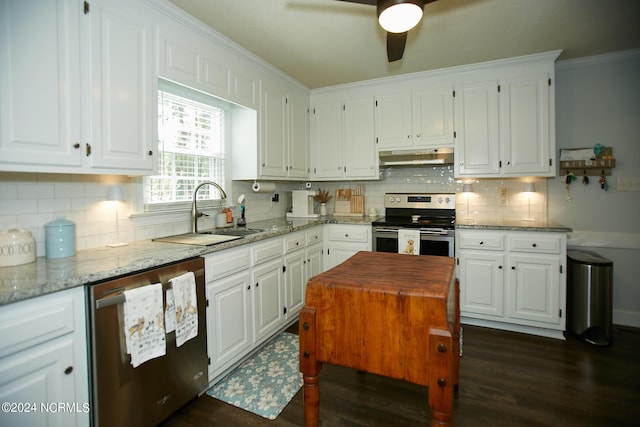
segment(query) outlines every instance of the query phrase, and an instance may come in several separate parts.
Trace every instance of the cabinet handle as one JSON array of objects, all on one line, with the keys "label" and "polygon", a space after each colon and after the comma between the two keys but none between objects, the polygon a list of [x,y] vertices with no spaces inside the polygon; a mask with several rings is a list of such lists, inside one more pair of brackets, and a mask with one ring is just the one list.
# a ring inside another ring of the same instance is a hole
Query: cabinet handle
[{"label": "cabinet handle", "polygon": [[71,366],[67,367],[64,371],[65,375],[68,375],[72,373],[73,369],[73,368],[74,367]]},{"label": "cabinet handle", "polygon": [[257,282],[255,286],[258,287],[259,285],[259,281],[258,284]]},{"label": "cabinet handle", "polygon": [[77,142],[73,144],[73,148],[78,149],[80,148],[80,143],[77,143]]},{"label": "cabinet handle", "polygon": [[91,145],[87,143],[85,146],[85,149],[86,157],[89,157],[91,154]]},{"label": "cabinet handle", "polygon": [[537,245],[538,244],[534,243],[532,245],[533,248],[537,247]]}]

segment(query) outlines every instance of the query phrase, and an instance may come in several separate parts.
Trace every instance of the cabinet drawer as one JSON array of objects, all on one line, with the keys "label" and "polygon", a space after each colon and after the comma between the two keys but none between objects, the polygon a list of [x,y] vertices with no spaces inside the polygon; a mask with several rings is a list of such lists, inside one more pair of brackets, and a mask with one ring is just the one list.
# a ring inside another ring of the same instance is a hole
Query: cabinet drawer
[{"label": "cabinet drawer", "polygon": [[523,252],[548,253],[552,253],[556,254],[561,252],[562,242],[562,237],[560,236],[536,235],[536,233],[526,233],[510,236],[508,237],[510,251]]},{"label": "cabinet drawer", "polygon": [[323,238],[323,231],[321,227],[319,228],[315,228],[306,232],[306,244],[309,245],[322,242]]},{"label": "cabinet drawer", "polygon": [[477,233],[461,233],[458,237],[459,241],[459,247],[463,249],[473,249],[496,250],[504,250],[504,239],[503,235],[493,233],[489,234]]},{"label": "cabinet drawer", "polygon": [[258,244],[251,248],[252,256],[252,265],[256,265],[275,258],[282,257],[283,253],[283,243],[281,238],[276,239],[269,239],[267,242]]},{"label": "cabinet drawer", "polygon": [[305,247],[306,243],[306,238],[304,232],[297,232],[289,235],[284,239],[285,243],[285,249],[286,253],[300,249]]},{"label": "cabinet drawer", "polygon": [[[0,343],[0,358],[29,347],[40,344],[63,335],[69,334],[74,331],[74,304],[84,304],[83,298],[78,298],[78,301],[74,301],[75,292],[65,291],[20,302],[1,307],[0,312],[0,335],[2,339]],[[82,293],[82,288],[75,291]]]},{"label": "cabinet drawer", "polygon": [[238,249],[226,250],[205,256],[205,272],[206,282],[208,283],[213,280],[228,276],[235,273],[248,269],[250,265],[249,248],[242,248]]},{"label": "cabinet drawer", "polygon": [[358,242],[367,243],[371,234],[370,227],[363,226],[361,227],[348,226],[336,225],[330,225],[328,233],[328,239],[332,241],[339,241]]}]

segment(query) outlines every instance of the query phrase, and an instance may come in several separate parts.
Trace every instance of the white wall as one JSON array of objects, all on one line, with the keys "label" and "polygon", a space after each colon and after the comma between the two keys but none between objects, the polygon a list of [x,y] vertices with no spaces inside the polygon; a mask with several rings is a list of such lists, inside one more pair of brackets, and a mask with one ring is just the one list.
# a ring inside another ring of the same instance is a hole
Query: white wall
[{"label": "white wall", "polygon": [[632,177],[640,179],[640,50],[600,56],[579,60],[559,62],[556,68],[556,136],[558,148],[587,148],[599,143],[613,148],[613,156],[616,160],[616,166],[608,180],[608,191],[602,191],[597,183],[598,177],[591,177],[591,183],[586,186],[577,181],[570,185],[571,202],[567,200],[564,183],[560,177],[548,179],[548,214],[550,219],[571,227],[574,231],[569,237],[569,248],[593,250],[612,260],[614,264],[613,302],[615,323],[640,327],[640,283],[637,264],[640,260],[640,192],[618,192],[617,178]]}]

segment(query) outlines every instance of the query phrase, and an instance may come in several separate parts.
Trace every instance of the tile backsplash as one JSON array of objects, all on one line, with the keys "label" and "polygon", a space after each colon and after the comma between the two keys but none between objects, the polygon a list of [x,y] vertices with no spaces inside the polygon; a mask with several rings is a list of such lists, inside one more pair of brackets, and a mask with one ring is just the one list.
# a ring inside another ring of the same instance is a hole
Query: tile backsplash
[{"label": "tile backsplash", "polygon": [[[120,176],[100,175],[48,174],[0,172],[0,231],[16,226],[31,231],[36,239],[38,256],[45,256],[44,225],[61,216],[76,223],[76,249],[80,250],[102,246],[119,241],[134,241],[190,231],[190,213],[186,210],[167,214],[132,214],[135,204],[131,202],[140,188],[135,179]],[[457,193],[456,207],[458,220],[519,220],[531,217],[536,220],[547,220],[547,180],[542,178],[484,179],[454,179],[452,166],[414,167],[387,168],[380,171],[380,181],[313,182],[312,189],[322,188],[332,194],[339,188],[354,188],[358,183],[364,186],[365,210],[372,207],[384,212],[384,193],[389,192],[432,192]],[[302,183],[276,182],[276,191],[279,195],[279,202],[272,202],[272,193],[252,193],[252,182],[234,181],[230,192],[232,202],[242,193],[246,196],[246,215],[249,222],[284,216],[291,206],[291,190],[304,188]],[[125,202],[106,202],[108,186],[119,183],[124,186]],[[536,193],[523,193],[523,182],[535,182]],[[472,183],[474,193],[462,193],[463,183]],[[334,212],[333,198],[328,204],[328,213]],[[116,209],[118,222],[116,227]]]}]

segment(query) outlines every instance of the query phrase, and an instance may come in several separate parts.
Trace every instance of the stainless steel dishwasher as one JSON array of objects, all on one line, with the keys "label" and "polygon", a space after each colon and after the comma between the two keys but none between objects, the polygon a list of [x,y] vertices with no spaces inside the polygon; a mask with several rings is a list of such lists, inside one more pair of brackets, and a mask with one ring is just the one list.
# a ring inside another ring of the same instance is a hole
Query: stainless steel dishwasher
[{"label": "stainless steel dishwasher", "polygon": [[[115,426],[155,426],[190,400],[203,392],[208,387],[206,336],[204,259],[198,258],[161,267],[90,286],[90,301],[92,385],[92,409],[94,426],[104,427]],[[136,368],[132,367],[125,343],[123,317],[124,290],[161,282],[163,286],[163,300],[166,305],[166,289],[170,287],[169,280],[190,271],[195,273],[198,314],[198,335],[176,348],[175,332],[166,333],[166,355],[145,362]]]}]

